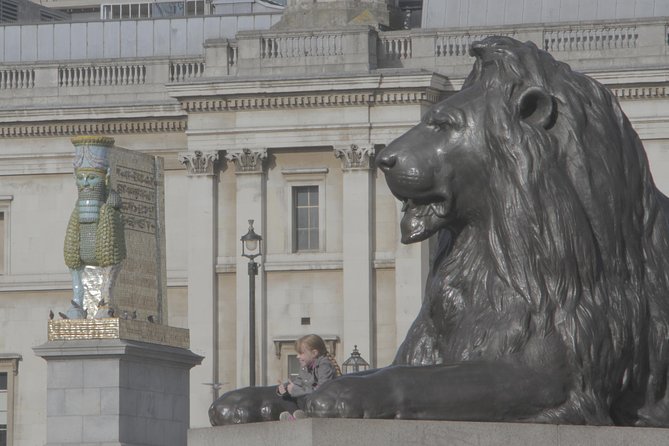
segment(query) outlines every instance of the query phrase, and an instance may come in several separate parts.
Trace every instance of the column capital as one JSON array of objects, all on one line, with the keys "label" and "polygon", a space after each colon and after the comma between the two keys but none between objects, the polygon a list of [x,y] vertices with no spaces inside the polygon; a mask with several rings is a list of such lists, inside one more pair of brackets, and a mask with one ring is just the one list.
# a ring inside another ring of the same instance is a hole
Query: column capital
[{"label": "column capital", "polygon": [[342,170],[363,169],[370,169],[370,159],[375,155],[375,150],[372,144],[365,147],[361,147],[355,144],[343,146],[335,146],[334,151],[335,157],[340,159],[342,163]]},{"label": "column capital", "polygon": [[267,148],[259,149],[255,149],[245,148],[239,151],[227,151],[225,157],[226,159],[235,163],[236,173],[262,173],[263,169],[263,160],[267,158]]},{"label": "column capital", "polygon": [[214,168],[219,156],[217,151],[204,151],[196,150],[191,152],[183,152],[178,154],[178,160],[188,170],[188,175],[195,176],[209,176],[214,175]]}]

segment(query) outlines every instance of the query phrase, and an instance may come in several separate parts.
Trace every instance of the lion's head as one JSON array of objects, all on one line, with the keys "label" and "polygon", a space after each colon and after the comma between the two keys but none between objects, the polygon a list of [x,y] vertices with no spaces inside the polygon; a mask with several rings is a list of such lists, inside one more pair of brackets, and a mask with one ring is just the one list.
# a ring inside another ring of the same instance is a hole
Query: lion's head
[{"label": "lion's head", "polygon": [[[457,287],[465,299],[488,299],[498,310],[504,308],[504,299],[519,297],[527,303],[527,311],[538,333],[558,332],[567,348],[575,377],[584,389],[577,405],[602,399],[619,400],[632,386],[645,387],[650,379],[661,389],[666,389],[667,339],[669,320],[669,224],[660,202],[666,199],[653,184],[643,146],[612,93],[594,80],[576,72],[532,44],[505,37],[491,37],[471,45],[475,63],[461,90],[431,108],[416,126],[381,151],[375,163],[384,172],[391,192],[404,203],[401,230],[403,243],[419,242],[438,232],[448,240],[437,259],[448,280],[434,275],[426,293],[440,294],[435,287]],[[439,320],[433,324],[439,332]]]}]

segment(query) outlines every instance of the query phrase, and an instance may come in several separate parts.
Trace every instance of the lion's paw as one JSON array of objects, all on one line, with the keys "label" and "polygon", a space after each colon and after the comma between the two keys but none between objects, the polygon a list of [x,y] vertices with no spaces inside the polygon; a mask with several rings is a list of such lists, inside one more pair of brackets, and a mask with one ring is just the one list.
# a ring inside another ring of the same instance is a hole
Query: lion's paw
[{"label": "lion's paw", "polygon": [[210,421],[213,426],[236,424],[240,424],[263,421],[268,421],[277,419],[281,410],[276,398],[273,394],[274,390],[261,387],[257,388],[250,387],[236,390],[225,393],[212,404],[209,409],[209,415]]},{"label": "lion's paw", "polygon": [[357,383],[354,379],[341,378],[327,383],[313,393],[306,403],[306,410],[310,417],[337,418],[363,418],[365,415],[365,409],[363,405],[364,396],[360,394]]}]

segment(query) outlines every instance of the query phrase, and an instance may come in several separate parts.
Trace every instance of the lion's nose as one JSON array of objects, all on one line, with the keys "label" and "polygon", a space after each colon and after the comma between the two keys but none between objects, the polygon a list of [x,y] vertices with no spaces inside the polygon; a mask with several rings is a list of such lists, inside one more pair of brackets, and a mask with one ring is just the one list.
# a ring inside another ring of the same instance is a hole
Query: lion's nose
[{"label": "lion's nose", "polygon": [[390,170],[397,162],[397,156],[394,154],[388,153],[387,150],[377,156],[376,161],[377,166],[383,171],[386,172]]}]

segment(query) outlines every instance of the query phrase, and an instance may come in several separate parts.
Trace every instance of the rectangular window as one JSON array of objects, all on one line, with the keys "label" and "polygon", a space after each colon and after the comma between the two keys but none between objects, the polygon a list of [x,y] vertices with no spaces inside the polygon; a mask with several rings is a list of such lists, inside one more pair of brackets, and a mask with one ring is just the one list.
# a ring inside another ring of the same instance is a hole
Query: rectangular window
[{"label": "rectangular window", "polygon": [[293,188],[293,205],[294,213],[293,217],[294,237],[294,252],[307,251],[315,251],[319,249],[319,190],[318,186],[297,186]]},{"label": "rectangular window", "polygon": [[10,353],[0,353],[0,446],[13,446],[13,415],[15,384],[15,378],[18,372],[18,363],[21,359],[21,355]]},{"label": "rectangular window", "polygon": [[296,354],[287,354],[287,360],[288,380],[294,380],[299,374],[300,368],[300,364]]},{"label": "rectangular window", "polygon": [[204,13],[204,0],[196,0],[194,1],[186,1],[186,16],[203,15]]},{"label": "rectangular window", "polygon": [[0,275],[6,275],[10,274],[10,208],[13,197],[12,195],[0,195]]}]

